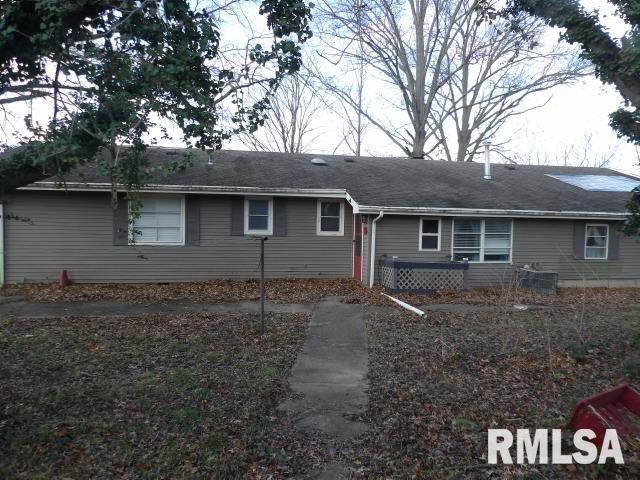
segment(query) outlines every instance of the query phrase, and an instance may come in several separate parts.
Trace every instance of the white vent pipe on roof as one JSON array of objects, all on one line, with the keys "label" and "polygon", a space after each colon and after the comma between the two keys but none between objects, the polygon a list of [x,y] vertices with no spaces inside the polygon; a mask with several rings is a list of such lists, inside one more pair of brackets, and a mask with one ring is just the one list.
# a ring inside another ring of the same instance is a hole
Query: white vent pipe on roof
[{"label": "white vent pipe on roof", "polygon": [[490,164],[491,156],[491,145],[492,145],[490,141],[486,141],[483,143],[485,150],[485,159],[484,172],[484,176],[483,178],[487,180],[491,180],[492,179],[491,170],[491,162]]}]

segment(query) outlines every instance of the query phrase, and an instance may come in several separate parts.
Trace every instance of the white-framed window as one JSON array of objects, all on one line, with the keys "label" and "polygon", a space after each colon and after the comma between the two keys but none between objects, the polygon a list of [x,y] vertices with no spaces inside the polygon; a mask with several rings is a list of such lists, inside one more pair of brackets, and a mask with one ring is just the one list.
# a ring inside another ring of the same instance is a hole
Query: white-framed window
[{"label": "white-framed window", "polygon": [[435,251],[440,250],[441,226],[441,222],[440,218],[424,217],[419,218],[419,251]]},{"label": "white-framed window", "polygon": [[605,224],[587,224],[585,228],[585,250],[584,259],[608,259],[609,233],[609,225]]},{"label": "white-framed window", "polygon": [[[185,205],[184,196],[173,196],[169,197],[150,195],[140,197],[139,216],[131,221],[129,225],[129,243],[139,245],[183,245],[185,233]],[[131,218],[131,208],[129,214]]]},{"label": "white-framed window", "polygon": [[244,219],[244,234],[267,235],[272,235],[273,231],[273,199],[269,198],[245,198]]},{"label": "white-framed window", "polygon": [[458,218],[453,220],[452,259],[456,261],[468,260],[470,262],[499,263],[511,263],[512,243],[512,227],[513,223],[511,219],[490,219]]},{"label": "white-framed window", "polygon": [[331,235],[340,236],[344,235],[344,202],[341,200],[326,200],[320,199],[317,203],[317,235]]}]

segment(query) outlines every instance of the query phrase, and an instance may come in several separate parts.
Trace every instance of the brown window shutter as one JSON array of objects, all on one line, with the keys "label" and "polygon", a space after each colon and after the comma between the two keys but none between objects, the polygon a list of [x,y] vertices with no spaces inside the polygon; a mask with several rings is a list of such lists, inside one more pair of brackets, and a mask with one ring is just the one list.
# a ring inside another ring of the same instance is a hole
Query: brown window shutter
[{"label": "brown window shutter", "polygon": [[185,199],[185,245],[195,246],[200,245],[200,232],[201,198],[194,195],[187,195]]},{"label": "brown window shutter", "polygon": [[128,212],[128,201],[124,198],[119,198],[117,206],[112,212],[113,214],[113,245],[119,246],[128,245],[128,231],[129,227]]},{"label": "brown window shutter", "polygon": [[576,221],[574,224],[574,259],[584,259],[585,241],[585,236],[586,222],[580,221]]},{"label": "brown window shutter", "polygon": [[608,254],[608,260],[618,260],[620,257],[620,236],[623,234],[619,231],[621,227],[621,223],[617,222],[609,223]]},{"label": "brown window shutter", "polygon": [[288,213],[287,210],[287,198],[275,198],[273,201],[273,210],[274,214],[273,225],[273,236],[286,236],[287,234]]},{"label": "brown window shutter", "polygon": [[234,197],[231,201],[231,236],[240,236],[244,235],[244,197]]}]

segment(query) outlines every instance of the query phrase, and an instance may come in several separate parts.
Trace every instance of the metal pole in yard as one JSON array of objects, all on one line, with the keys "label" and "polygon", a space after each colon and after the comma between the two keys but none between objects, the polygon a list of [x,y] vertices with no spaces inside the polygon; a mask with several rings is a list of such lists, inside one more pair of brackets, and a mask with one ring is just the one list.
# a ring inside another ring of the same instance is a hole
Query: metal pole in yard
[{"label": "metal pole in yard", "polygon": [[265,330],[264,310],[265,302],[265,293],[264,270],[265,266],[264,263],[265,259],[264,250],[264,243],[267,239],[267,237],[262,237],[260,240],[260,298],[260,334],[263,335]]}]

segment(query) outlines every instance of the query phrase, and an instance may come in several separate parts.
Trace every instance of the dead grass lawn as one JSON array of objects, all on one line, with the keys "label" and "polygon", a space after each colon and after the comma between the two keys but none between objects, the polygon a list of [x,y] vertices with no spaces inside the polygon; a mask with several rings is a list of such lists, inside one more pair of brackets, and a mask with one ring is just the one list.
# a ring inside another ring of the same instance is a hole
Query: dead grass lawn
[{"label": "dead grass lawn", "polygon": [[370,405],[368,416],[372,429],[371,435],[364,439],[354,462],[358,466],[358,478],[388,477],[393,478],[638,478],[640,474],[637,458],[626,455],[627,465],[625,469],[588,467],[576,470],[572,467],[489,468],[486,464],[486,428],[563,428],[576,402],[583,397],[622,382],[640,385],[640,308],[628,306],[587,308],[584,316],[574,308],[565,306],[541,311],[454,314],[434,311],[425,321],[413,316],[372,316],[368,321],[370,360]]},{"label": "dead grass lawn", "polygon": [[295,453],[283,456],[281,445],[287,433],[275,408],[288,394],[287,377],[304,337],[308,316],[273,314],[267,317],[267,333],[263,338],[256,334],[257,317],[253,315],[194,315],[167,316],[157,315],[133,318],[67,318],[51,320],[0,320],[0,377],[3,385],[0,391],[0,478],[242,478],[273,475],[282,478],[303,467]]}]

